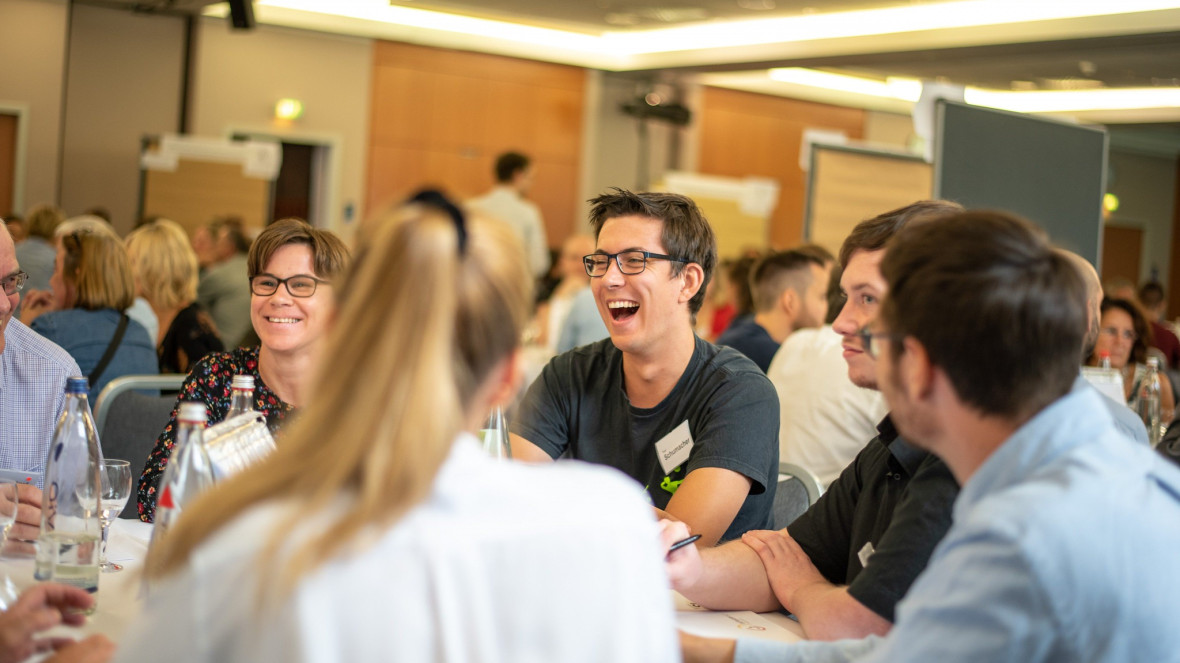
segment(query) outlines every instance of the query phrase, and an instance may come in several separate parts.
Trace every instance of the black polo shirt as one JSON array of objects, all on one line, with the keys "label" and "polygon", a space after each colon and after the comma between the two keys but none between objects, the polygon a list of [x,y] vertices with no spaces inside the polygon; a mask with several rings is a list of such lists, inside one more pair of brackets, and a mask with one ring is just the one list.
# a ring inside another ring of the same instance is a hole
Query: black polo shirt
[{"label": "black polo shirt", "polygon": [[847,585],[850,595],[892,623],[896,605],[926,565],[933,551],[950,526],[952,506],[960,488],[946,465],[938,458],[901,440],[888,415],[878,426],[879,433],[829,487],[822,497],[787,529],[825,578],[836,585]]}]

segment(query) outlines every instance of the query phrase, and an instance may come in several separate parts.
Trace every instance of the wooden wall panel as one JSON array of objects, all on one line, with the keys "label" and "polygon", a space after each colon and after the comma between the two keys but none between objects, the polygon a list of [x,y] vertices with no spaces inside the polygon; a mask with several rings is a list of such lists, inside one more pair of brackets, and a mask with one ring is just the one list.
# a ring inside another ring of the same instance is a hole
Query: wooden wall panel
[{"label": "wooden wall panel", "polygon": [[14,194],[16,165],[17,131],[19,116],[0,113],[0,216],[18,213],[23,215],[24,211],[14,209]]},{"label": "wooden wall panel", "polygon": [[698,172],[735,177],[758,176],[774,178],[780,185],[779,201],[771,217],[769,244],[776,248],[785,248],[802,241],[807,174],[799,167],[799,151],[804,130],[810,128],[842,131],[851,139],[862,139],[866,111],[727,89],[705,87],[701,95],[702,103],[697,114],[700,122]]},{"label": "wooden wall panel", "polygon": [[530,198],[540,206],[551,245],[556,246],[574,229],[579,208],[578,189],[584,97],[585,71],[580,68],[400,43],[375,42],[370,118],[367,190],[368,210],[378,210],[423,185],[439,185],[463,199],[481,194],[494,185],[493,160],[503,151],[514,150],[530,155],[534,162],[535,182]]},{"label": "wooden wall panel", "polygon": [[1142,228],[1115,226],[1108,226],[1103,227],[1103,243],[1101,276],[1103,283],[1114,278],[1124,278],[1137,285],[1139,280],[1144,232]]},{"label": "wooden wall panel", "polygon": [[818,148],[813,151],[813,171],[811,175],[811,215],[808,241],[820,244],[837,256],[846,237],[860,221],[919,200],[930,198],[933,184],[933,167],[920,159],[897,157],[886,154],[847,150],[839,148]]},{"label": "wooden wall panel", "polygon": [[145,177],[144,204],[145,216],[164,216],[179,223],[191,234],[211,219],[219,216],[234,215],[241,217],[245,229],[257,231],[265,227],[269,216],[271,199],[271,181],[243,176],[241,164],[198,161],[181,158],[175,171],[148,170]]}]

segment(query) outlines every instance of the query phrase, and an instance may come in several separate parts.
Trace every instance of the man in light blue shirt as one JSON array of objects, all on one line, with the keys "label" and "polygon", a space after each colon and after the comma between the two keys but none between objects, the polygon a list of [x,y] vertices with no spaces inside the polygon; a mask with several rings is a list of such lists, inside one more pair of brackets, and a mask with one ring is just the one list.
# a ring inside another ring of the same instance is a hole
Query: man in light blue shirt
[{"label": "man in light blue shirt", "polygon": [[1180,469],[1118,432],[1107,407],[1093,390],[1073,390],[1086,322],[1086,287],[1076,270],[1027,222],[996,212],[967,212],[905,228],[887,253],[881,267],[889,286],[877,327],[865,332],[868,349],[877,356],[879,383],[898,429],[912,442],[942,457],[962,485],[951,529],[898,609],[894,627],[885,638],[790,644],[743,640],[737,643],[685,637],[686,661],[1084,661],[1105,662],[1174,660],[1180,649],[1180,630],[1171,625],[1180,588],[1180,574],[1172,572],[1180,542]]},{"label": "man in light blue shirt", "polygon": [[64,385],[67,377],[82,374],[77,364],[68,353],[13,318],[26,277],[17,260],[13,243],[8,231],[0,229],[0,469],[18,470],[36,476],[35,486],[22,486],[20,496],[23,505],[39,507],[35,515],[30,509],[23,509],[10,533],[13,540],[33,540],[39,528],[39,512],[41,477],[56,422],[64,403]]}]

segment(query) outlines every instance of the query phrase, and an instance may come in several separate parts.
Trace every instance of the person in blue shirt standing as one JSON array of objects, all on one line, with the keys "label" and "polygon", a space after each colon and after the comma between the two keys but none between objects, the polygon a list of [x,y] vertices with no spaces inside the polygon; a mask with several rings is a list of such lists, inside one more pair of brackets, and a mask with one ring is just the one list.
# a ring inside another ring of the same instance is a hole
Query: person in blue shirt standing
[{"label": "person in blue shirt standing", "polygon": [[[889,288],[878,322],[863,331],[868,351],[877,357],[879,383],[898,429],[914,443],[942,457],[962,486],[951,529],[897,610],[897,622],[887,636],[834,642],[781,643],[683,638],[686,661],[1083,661],[1104,662],[1172,660],[1180,649],[1180,631],[1171,627],[1180,574],[1168,573],[1180,544],[1180,472],[1163,458],[1119,433],[1106,407],[1092,390],[1073,390],[1086,326],[1086,287],[1077,270],[1030,223],[1001,212],[966,212],[906,227],[895,239],[881,265]],[[791,550],[769,537],[761,557],[766,564]],[[680,525],[670,525],[665,537],[683,534]]]}]

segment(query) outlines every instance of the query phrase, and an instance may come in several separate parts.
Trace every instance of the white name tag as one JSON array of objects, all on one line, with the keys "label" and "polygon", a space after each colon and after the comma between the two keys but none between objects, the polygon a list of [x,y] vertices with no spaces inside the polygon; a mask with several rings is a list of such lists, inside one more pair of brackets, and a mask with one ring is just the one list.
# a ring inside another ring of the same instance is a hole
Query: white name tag
[{"label": "white name tag", "polygon": [[875,550],[871,542],[867,542],[858,553],[858,558],[862,566],[862,568],[867,567],[868,562]]},{"label": "white name tag", "polygon": [[655,444],[658,459],[665,475],[671,474],[674,469],[688,459],[694,445],[689,426],[689,422],[686,420]]}]

